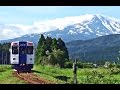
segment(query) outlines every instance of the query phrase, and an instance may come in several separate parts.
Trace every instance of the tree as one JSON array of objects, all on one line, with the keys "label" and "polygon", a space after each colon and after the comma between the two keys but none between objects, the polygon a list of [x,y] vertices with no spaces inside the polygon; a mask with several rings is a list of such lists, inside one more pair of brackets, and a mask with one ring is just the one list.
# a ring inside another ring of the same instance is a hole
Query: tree
[{"label": "tree", "polygon": [[65,52],[60,50],[59,48],[58,50],[55,50],[53,51],[54,55],[55,59],[56,57],[56,61],[57,63],[55,64],[59,64],[61,68],[63,68],[65,63],[65,57],[64,56]]},{"label": "tree", "polygon": [[10,57],[9,59],[10,55],[9,53],[10,43],[2,43],[4,44],[0,44],[0,65],[2,62],[3,57],[6,57],[7,59],[6,63],[7,62],[8,65],[10,61]]},{"label": "tree", "polygon": [[52,44],[52,38],[47,36],[46,41],[46,49],[50,51],[48,52],[52,52],[51,46]]},{"label": "tree", "polygon": [[57,42],[56,38],[53,38],[52,41],[52,45],[51,46],[52,50],[57,50],[58,49]]},{"label": "tree", "polygon": [[58,46],[58,47],[60,50],[65,51],[65,58],[69,59],[68,51],[65,45],[65,44],[61,38],[59,38],[57,42]]},{"label": "tree", "polygon": [[56,60],[56,59],[53,53],[51,53],[47,58],[47,60],[48,64],[53,65],[55,65],[57,63]]},{"label": "tree", "polygon": [[42,33],[41,36],[38,42],[38,44],[37,49],[41,49],[40,48],[43,44],[44,42],[45,44],[45,38]]},{"label": "tree", "polygon": [[41,62],[42,60],[42,58],[41,57],[45,55],[45,50],[46,48],[45,43],[45,39],[42,33],[41,36],[38,42],[38,45],[36,50],[36,54],[35,61],[37,64]]},{"label": "tree", "polygon": [[[36,61],[37,63],[35,64],[41,64],[39,63],[43,64],[41,63],[53,65],[59,64],[60,67],[63,68],[66,61],[68,61],[69,58],[67,49],[64,42],[63,42],[61,38],[60,37],[57,41],[56,38],[51,39],[53,38],[47,36],[46,40],[42,34],[39,40],[36,52]],[[50,52],[47,54],[46,51]]]}]

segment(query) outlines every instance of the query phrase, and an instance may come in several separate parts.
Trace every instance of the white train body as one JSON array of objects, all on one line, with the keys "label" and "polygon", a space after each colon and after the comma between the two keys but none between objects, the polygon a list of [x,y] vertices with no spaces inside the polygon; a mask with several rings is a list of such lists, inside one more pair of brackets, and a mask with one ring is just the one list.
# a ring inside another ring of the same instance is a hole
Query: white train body
[{"label": "white train body", "polygon": [[25,41],[15,41],[17,42],[13,42],[11,43],[10,54],[10,62],[12,65],[13,69],[22,70],[23,69],[27,70],[31,70],[31,68],[33,68],[34,61],[34,57],[35,53],[34,46],[33,42]]},{"label": "white train body", "polygon": [[[10,62],[11,64],[19,64],[19,54],[14,54],[12,53],[12,46],[14,46],[15,45],[15,46],[19,46],[19,42],[18,41],[17,42],[13,42],[11,43],[11,48],[10,48]],[[16,45],[14,43],[18,43]],[[18,52],[19,52],[19,49]],[[14,45],[13,44],[14,44]]]},{"label": "white train body", "polygon": [[[34,64],[34,60],[35,50],[33,48],[33,54],[27,54],[27,60],[26,64]],[[28,42],[27,45],[28,46],[30,46]],[[31,46],[32,46],[32,45],[31,44]]]}]

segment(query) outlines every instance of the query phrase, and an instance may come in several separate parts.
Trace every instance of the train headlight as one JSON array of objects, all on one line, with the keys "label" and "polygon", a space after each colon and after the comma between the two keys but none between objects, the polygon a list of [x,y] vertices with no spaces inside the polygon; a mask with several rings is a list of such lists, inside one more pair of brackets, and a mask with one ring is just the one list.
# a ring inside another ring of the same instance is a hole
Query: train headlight
[{"label": "train headlight", "polygon": [[20,64],[20,66],[25,66],[25,64]]}]

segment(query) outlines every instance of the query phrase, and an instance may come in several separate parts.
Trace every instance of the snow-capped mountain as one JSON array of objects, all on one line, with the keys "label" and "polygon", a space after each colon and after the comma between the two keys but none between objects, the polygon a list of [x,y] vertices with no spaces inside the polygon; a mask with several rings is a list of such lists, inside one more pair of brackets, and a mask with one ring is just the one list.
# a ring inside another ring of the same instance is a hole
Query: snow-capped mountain
[{"label": "snow-capped mountain", "polygon": [[77,40],[83,40],[95,38],[101,36],[112,34],[119,34],[120,32],[120,21],[116,20],[113,18],[108,17],[101,15],[93,15],[92,14],[91,19],[87,20],[84,17],[84,20],[82,22],[73,24],[74,25],[70,25],[61,30],[58,29],[58,30],[45,33],[44,34],[49,36],[59,38],[57,37],[61,37],[64,38],[62,39],[66,41]]},{"label": "snow-capped mountain", "polygon": [[[86,15],[73,17],[69,17],[61,19],[57,19],[52,21],[51,22],[55,24],[51,24],[50,21],[49,22],[49,23],[47,21],[46,28],[47,28],[47,24],[49,24],[48,26],[49,26],[48,28],[51,29],[47,32],[42,33],[46,36],[54,37],[55,38],[59,38],[59,37],[63,39],[63,40],[67,42],[73,40],[85,40],[100,37],[98,36],[102,36],[112,34],[120,34],[120,20],[116,19],[106,16],[97,14],[95,15],[89,14],[91,15]],[[40,36],[40,33],[38,33],[34,32],[37,34],[30,34],[24,35],[20,37],[8,40],[4,40],[0,41],[1,42],[6,42],[18,40],[28,40],[37,42]],[[38,26],[33,28],[33,27],[29,29],[32,29],[32,31],[39,30],[41,25],[37,24]],[[45,27],[45,24],[44,25]],[[41,27],[42,29],[42,26]],[[49,28],[50,27],[52,28]]]}]

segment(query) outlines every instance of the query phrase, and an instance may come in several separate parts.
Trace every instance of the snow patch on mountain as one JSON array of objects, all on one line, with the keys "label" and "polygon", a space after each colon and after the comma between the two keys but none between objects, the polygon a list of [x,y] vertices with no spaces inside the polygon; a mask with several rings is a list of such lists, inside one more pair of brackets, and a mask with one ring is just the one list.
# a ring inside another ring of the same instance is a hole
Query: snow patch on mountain
[{"label": "snow patch on mountain", "polygon": [[[105,35],[114,34],[120,34],[120,20],[103,15],[97,14],[96,15],[92,14],[85,14],[87,15],[77,16],[73,16],[69,17],[59,18],[52,20],[46,20],[38,22],[34,22],[33,25],[22,25],[16,24],[2,25],[1,23],[0,27],[1,31],[1,35],[0,38],[3,39],[3,35],[5,38],[20,37],[20,35],[22,39],[22,37],[27,38],[27,37],[32,39],[36,38],[36,40],[39,36],[37,35],[42,33],[46,36],[48,36],[56,38],[61,38],[65,41],[78,40],[78,39],[83,40],[90,39]],[[22,36],[23,35],[25,36]]]}]

